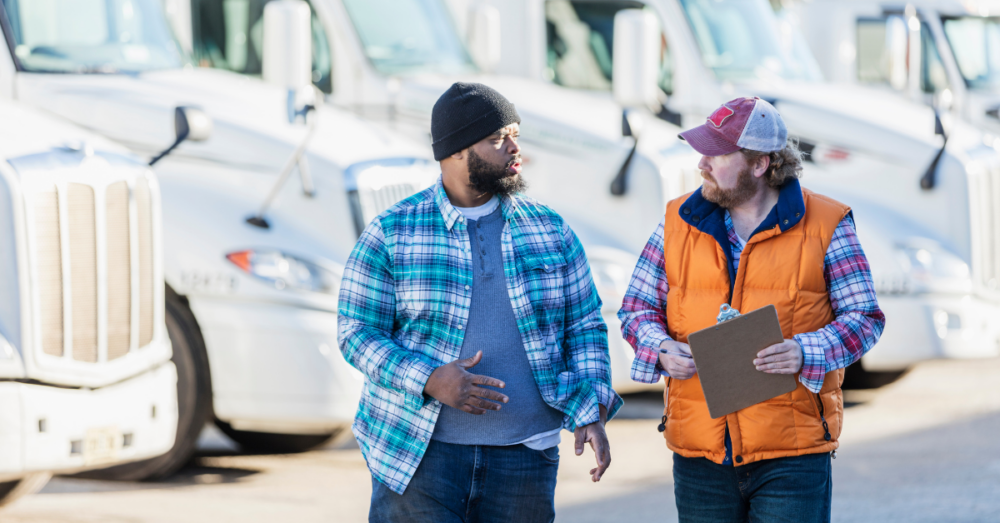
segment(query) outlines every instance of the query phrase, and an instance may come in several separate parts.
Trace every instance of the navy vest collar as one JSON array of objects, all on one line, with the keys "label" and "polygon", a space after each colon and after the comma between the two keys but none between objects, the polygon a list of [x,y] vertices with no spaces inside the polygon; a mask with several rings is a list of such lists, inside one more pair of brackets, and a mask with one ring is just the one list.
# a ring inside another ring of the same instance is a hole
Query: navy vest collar
[{"label": "navy vest collar", "polygon": [[[736,269],[724,217],[725,210],[702,196],[702,189],[700,187],[680,206],[679,215],[683,221],[702,232],[714,237],[727,257],[730,280],[730,301],[736,276]],[[756,230],[744,240],[748,241],[758,232],[771,229],[778,225],[783,233],[793,227],[805,216],[805,206],[801,188],[798,179],[791,179],[779,188],[779,200]]]}]

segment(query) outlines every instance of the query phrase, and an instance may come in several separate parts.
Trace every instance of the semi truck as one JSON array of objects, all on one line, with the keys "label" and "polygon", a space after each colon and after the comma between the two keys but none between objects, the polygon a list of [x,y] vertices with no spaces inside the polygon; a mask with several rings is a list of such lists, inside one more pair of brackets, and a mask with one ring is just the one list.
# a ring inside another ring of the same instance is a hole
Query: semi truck
[{"label": "semi truck", "polygon": [[86,128],[152,163],[157,176],[163,216],[162,241],[165,315],[178,369],[179,426],[174,445],[164,457],[88,473],[92,478],[139,479],[167,476],[190,458],[204,424],[214,421],[243,448],[263,452],[301,451],[323,443],[352,423],[363,379],[337,351],[337,296],[342,268],[356,240],[362,216],[431,184],[437,172],[427,148],[323,102],[311,86],[310,35],[299,30],[303,18],[295,5],[275,6],[267,29],[250,36],[279,56],[297,56],[293,61],[272,61],[265,79],[194,67],[170,28],[163,5],[157,0],[4,0],[0,18],[6,49],[0,52],[0,97],[15,100]]},{"label": "semi truck", "polygon": [[177,431],[177,375],[185,369],[171,362],[171,341],[165,320],[160,187],[148,165],[122,148],[88,132],[8,101],[0,101],[0,242],[0,507],[41,488],[52,474],[74,473],[111,465],[154,459],[171,450]]},{"label": "semi truck", "polygon": [[896,3],[875,1],[818,1],[804,3],[790,2],[781,10],[804,37],[827,78],[834,82],[880,88],[934,108],[945,118],[961,118],[983,130],[990,136],[987,145],[1000,147],[997,137],[1000,132],[1000,66],[996,44],[1000,35],[1000,2],[991,1],[923,0]]},{"label": "semi truck", "polygon": [[[474,41],[476,10],[493,9],[505,31],[493,37],[500,47],[494,70],[558,86],[565,92],[604,93],[607,98],[622,98],[619,93],[651,93],[631,103],[651,115],[689,127],[697,125],[720,104],[737,96],[758,96],[775,104],[807,159],[803,184],[852,205],[858,231],[871,264],[880,303],[889,320],[879,344],[851,371],[898,371],[927,358],[992,356],[1000,353],[996,323],[1000,295],[997,290],[1000,262],[996,208],[1000,198],[1000,162],[991,137],[962,121],[945,122],[929,108],[878,89],[825,83],[817,63],[794,28],[777,17],[765,0],[455,0],[450,3],[458,19],[469,19],[467,40]],[[664,192],[656,208],[661,211],[666,200],[698,187],[701,179],[690,169],[682,177],[680,192]],[[606,213],[608,229],[622,230],[633,225]],[[807,5],[859,3],[819,1]]]}]

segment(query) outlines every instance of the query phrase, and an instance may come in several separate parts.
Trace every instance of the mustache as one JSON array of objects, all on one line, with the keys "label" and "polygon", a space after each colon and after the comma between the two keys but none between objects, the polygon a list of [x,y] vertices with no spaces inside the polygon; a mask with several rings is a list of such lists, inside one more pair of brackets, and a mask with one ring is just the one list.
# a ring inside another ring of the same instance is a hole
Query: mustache
[{"label": "mustache", "polygon": [[520,154],[516,154],[510,161],[508,161],[505,167],[509,168],[515,164],[516,163],[520,163],[521,161],[521,156]]},{"label": "mustache", "polygon": [[701,170],[700,169],[700,174],[703,179],[709,180],[717,184],[717,182],[707,171]]}]

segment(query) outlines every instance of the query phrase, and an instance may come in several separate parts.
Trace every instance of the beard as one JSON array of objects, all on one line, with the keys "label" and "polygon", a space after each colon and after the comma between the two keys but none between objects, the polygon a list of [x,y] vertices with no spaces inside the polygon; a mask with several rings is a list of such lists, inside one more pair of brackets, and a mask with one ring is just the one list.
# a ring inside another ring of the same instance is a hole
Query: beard
[{"label": "beard", "polygon": [[753,176],[752,166],[748,166],[739,172],[735,188],[721,189],[718,185],[717,181],[704,171],[701,172],[702,177],[708,180],[712,180],[712,184],[702,183],[702,196],[707,200],[718,205],[723,208],[730,209],[740,205],[748,201],[756,195],[760,188]]},{"label": "beard", "polygon": [[507,169],[515,163],[521,161],[520,154],[516,155],[506,164],[494,164],[476,154],[470,147],[468,160],[469,180],[469,185],[474,191],[502,196],[511,195],[522,192],[527,188],[527,184],[520,173],[510,174]]}]

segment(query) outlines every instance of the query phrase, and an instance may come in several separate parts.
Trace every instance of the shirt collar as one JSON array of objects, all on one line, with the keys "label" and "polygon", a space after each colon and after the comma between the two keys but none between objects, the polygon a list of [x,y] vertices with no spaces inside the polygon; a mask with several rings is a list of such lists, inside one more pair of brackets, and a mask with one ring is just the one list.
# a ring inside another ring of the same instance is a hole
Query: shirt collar
[{"label": "shirt collar", "polygon": [[[804,199],[799,181],[793,178],[782,185],[779,189],[779,201],[758,228],[758,231],[773,228],[776,224],[783,233],[793,227],[801,220],[805,212]],[[701,230],[711,222],[708,218],[720,212],[721,208],[716,204],[705,199],[702,195],[702,189],[700,187],[680,206],[680,217],[687,223]]]},{"label": "shirt collar", "polygon": [[[452,205],[443,186],[443,181],[440,175],[434,187],[435,195],[435,202],[439,208],[447,228],[449,231],[460,221],[464,221],[462,213]],[[516,196],[505,195],[499,197],[501,211],[505,221],[511,220],[515,215],[519,206],[515,200]]]}]

